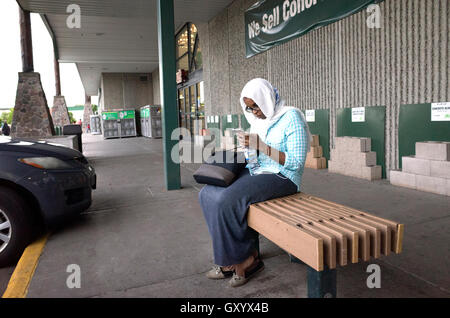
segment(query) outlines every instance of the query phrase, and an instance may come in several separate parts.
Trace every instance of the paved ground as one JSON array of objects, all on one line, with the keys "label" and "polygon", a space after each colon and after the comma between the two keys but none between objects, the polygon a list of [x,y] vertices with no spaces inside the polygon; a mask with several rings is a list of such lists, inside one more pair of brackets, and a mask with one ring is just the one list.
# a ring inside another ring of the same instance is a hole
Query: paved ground
[{"label": "paved ground", "polygon": [[[212,250],[209,235],[197,199],[200,187],[192,178],[193,167],[183,167],[182,172],[182,189],[168,192],[164,188],[162,148],[161,141],[142,138],[103,140],[98,136],[86,136],[84,145],[85,153],[96,169],[98,176],[98,188],[94,193],[93,205],[79,220],[52,234],[44,250],[29,289],[28,297],[306,297],[306,269],[304,265],[292,264],[284,252],[266,239],[261,238],[261,251],[267,268],[246,285],[239,288],[227,287],[227,281],[210,281],[203,276],[212,264]],[[450,198],[392,186],[386,181],[370,182],[321,171],[306,169],[304,176],[303,191],[314,195],[404,223],[405,229],[403,253],[367,263],[354,264],[338,269],[338,297],[450,297]],[[381,266],[381,289],[368,289],[366,268],[372,262]],[[70,289],[65,285],[69,274],[66,270],[69,264],[78,264],[81,270],[81,289]],[[12,269],[0,270],[0,289],[3,279]]]}]

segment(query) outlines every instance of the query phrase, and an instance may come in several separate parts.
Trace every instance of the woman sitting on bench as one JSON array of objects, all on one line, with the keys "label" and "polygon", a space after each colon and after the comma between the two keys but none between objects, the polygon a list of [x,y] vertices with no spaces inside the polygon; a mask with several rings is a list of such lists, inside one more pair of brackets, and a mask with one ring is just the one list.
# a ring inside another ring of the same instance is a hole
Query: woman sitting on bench
[{"label": "woman sitting on bench", "polygon": [[222,187],[207,185],[200,191],[199,200],[212,238],[215,266],[206,274],[209,279],[219,279],[231,277],[230,285],[236,287],[245,284],[252,275],[265,267],[260,259],[255,246],[259,234],[247,226],[247,212],[250,204],[289,195],[300,191],[301,180],[309,144],[310,135],[307,123],[303,114],[297,108],[284,106],[284,101],[279,97],[278,90],[271,85],[267,80],[257,78],[250,81],[246,84],[241,93],[240,102],[247,120],[251,124],[250,134],[240,134],[238,137],[240,145],[258,150],[257,163],[249,163],[247,167],[229,187]]}]

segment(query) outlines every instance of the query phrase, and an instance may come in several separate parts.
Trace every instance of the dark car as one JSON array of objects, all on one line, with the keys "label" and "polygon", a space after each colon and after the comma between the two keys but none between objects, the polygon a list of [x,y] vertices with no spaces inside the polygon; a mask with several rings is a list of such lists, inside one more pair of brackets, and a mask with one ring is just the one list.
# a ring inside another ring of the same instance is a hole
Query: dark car
[{"label": "dark car", "polygon": [[96,175],[94,169],[80,152],[66,147],[41,141],[14,140],[9,137],[0,136],[0,267],[8,265],[17,260],[36,232],[36,228],[55,228],[90,207],[92,200],[92,189],[96,189]]}]

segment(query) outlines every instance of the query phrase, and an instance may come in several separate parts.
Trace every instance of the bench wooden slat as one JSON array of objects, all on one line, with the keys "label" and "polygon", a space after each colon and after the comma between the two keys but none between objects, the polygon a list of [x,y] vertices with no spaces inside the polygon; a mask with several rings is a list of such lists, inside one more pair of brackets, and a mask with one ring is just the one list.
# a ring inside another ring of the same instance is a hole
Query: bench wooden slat
[{"label": "bench wooden slat", "polygon": [[391,250],[397,254],[401,252],[403,235],[404,225],[391,220],[389,220],[361,211],[342,205],[309,195],[307,194],[301,193],[296,196],[300,197],[305,198],[314,202],[320,202],[332,207],[336,207],[355,215],[369,219],[376,222],[381,223],[390,227],[391,231]]},{"label": "bench wooden slat", "polygon": [[265,202],[261,204],[263,204],[280,210],[291,215],[303,223],[309,224],[316,227],[327,235],[334,236],[336,240],[336,251],[337,249],[336,261],[342,266],[347,265],[348,256],[348,252],[347,235],[340,230],[328,224],[325,225],[323,222],[317,221],[309,217],[299,214],[296,210],[280,201],[278,200],[276,205],[271,202]]},{"label": "bench wooden slat", "polygon": [[[348,244],[347,251],[348,259],[353,263],[358,263],[358,242],[359,240],[357,231],[349,228],[337,223],[331,219],[324,218],[321,216],[304,210],[300,208],[291,208],[291,211],[299,217],[311,222],[316,222],[324,225],[329,228],[342,233],[346,235]],[[284,204],[277,200],[277,204],[282,205]]]},{"label": "bench wooden slat", "polygon": [[371,252],[370,243],[370,229],[366,228],[340,217],[335,217],[334,215],[330,214],[325,211],[312,208],[304,205],[300,205],[294,201],[291,204],[301,211],[302,210],[308,211],[308,213],[320,216],[322,218],[331,220],[336,223],[349,229],[350,230],[357,231],[359,234],[358,253],[362,260],[367,261],[370,259],[370,250]]},{"label": "bench wooden slat", "polygon": [[249,207],[248,220],[249,226],[275,243],[279,246],[317,271],[322,271],[327,267],[331,270],[335,269],[337,264],[344,266],[349,262],[356,263],[360,259],[367,262],[371,257],[378,258],[381,254],[388,255],[392,252],[400,253],[402,249],[404,225],[351,208],[303,193],[297,194],[254,204]]},{"label": "bench wooden slat", "polygon": [[248,212],[247,220],[249,226],[259,233],[275,243],[283,249],[301,260],[317,271],[323,271],[324,267],[323,244],[323,239],[313,233],[299,227],[291,221],[282,219],[271,213],[263,210],[254,205],[251,205]]},{"label": "bench wooden slat", "polygon": [[[314,205],[316,205],[323,209],[330,210],[343,217],[372,226],[380,230],[381,239],[381,252],[385,255],[389,255],[392,247],[391,242],[392,229],[389,225],[367,218],[360,213],[356,215],[356,213],[350,213],[346,211],[340,207],[334,207],[328,206],[324,204],[314,202]],[[306,203],[306,201],[299,198],[289,198],[295,201],[299,203],[299,204]],[[312,204],[311,201],[307,201],[307,202]]]},{"label": "bench wooden slat", "polygon": [[326,229],[321,228],[314,224],[311,224],[300,219],[299,219],[289,211],[279,206],[273,204],[269,202],[265,202],[260,204],[257,204],[257,206],[264,210],[270,209],[268,210],[280,216],[285,216],[289,218],[294,222],[301,224],[302,227],[318,235],[323,239],[324,243],[324,256],[325,264],[331,269],[336,268],[337,253],[335,252],[338,250],[337,245],[337,240],[335,236]]},{"label": "bench wooden slat", "polygon": [[366,222],[361,221],[354,218],[346,217],[334,210],[329,209],[320,205],[315,204],[310,202],[306,200],[302,200],[297,197],[290,197],[284,198],[294,204],[307,206],[313,209],[319,210],[333,217],[344,219],[353,224],[361,226],[369,230],[370,236],[370,255],[375,258],[379,258],[381,251],[381,232],[379,228]]}]

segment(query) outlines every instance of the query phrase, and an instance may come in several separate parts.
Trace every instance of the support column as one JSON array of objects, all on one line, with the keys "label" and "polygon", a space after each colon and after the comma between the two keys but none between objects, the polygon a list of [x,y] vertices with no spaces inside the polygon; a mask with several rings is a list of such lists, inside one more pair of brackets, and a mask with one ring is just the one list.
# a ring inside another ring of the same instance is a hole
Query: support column
[{"label": "support column", "polygon": [[91,96],[85,95],[85,100],[84,111],[83,115],[82,128],[83,132],[86,132],[88,125],[89,123],[90,125],[90,116],[93,115],[92,105],[91,100]]},{"label": "support column", "polygon": [[34,72],[33,54],[32,45],[31,24],[30,17],[30,12],[23,10],[19,7],[19,14],[20,32],[21,52],[22,60],[23,72]]},{"label": "support column", "polygon": [[60,74],[59,63],[56,56],[56,51],[55,54],[54,62],[55,70],[55,87],[56,93],[54,97],[53,108],[52,106],[51,112],[54,126],[64,127],[66,125],[70,125],[70,118],[64,95],[63,97],[61,95]]},{"label": "support column", "polygon": [[174,20],[174,0],[157,0],[158,33],[159,55],[160,89],[161,95],[163,135],[163,149],[165,180],[167,190],[171,190],[180,189],[181,185],[180,175],[180,171],[179,158],[178,140],[171,140],[172,132],[179,127],[178,122],[176,76],[175,39]]},{"label": "support column", "polygon": [[34,72],[32,48],[30,13],[19,8],[21,49],[22,56],[23,72],[19,74],[19,80],[13,118],[11,128],[11,136],[14,138],[42,138],[54,135],[54,127],[41,81],[40,74]]}]

